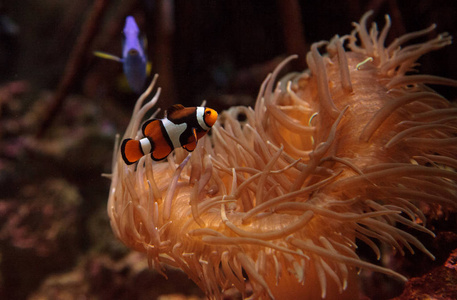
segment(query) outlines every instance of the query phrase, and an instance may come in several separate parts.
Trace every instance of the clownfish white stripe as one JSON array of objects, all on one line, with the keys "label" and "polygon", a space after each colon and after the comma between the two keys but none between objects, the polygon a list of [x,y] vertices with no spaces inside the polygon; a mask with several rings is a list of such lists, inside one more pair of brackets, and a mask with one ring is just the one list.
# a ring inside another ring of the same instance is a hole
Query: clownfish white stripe
[{"label": "clownfish white stripe", "polygon": [[148,138],[142,138],[141,140],[140,138],[141,151],[142,149],[143,154],[149,154],[151,151],[151,144]]},{"label": "clownfish white stripe", "polygon": [[162,124],[170,139],[174,148],[177,148],[182,147],[180,140],[180,138],[182,134],[186,129],[187,128],[187,124],[186,123],[176,124],[167,119],[162,119]]},{"label": "clownfish white stripe", "polygon": [[196,112],[197,119],[198,123],[202,129],[206,131],[210,129],[205,122],[204,118],[205,108],[206,107],[197,107]]}]

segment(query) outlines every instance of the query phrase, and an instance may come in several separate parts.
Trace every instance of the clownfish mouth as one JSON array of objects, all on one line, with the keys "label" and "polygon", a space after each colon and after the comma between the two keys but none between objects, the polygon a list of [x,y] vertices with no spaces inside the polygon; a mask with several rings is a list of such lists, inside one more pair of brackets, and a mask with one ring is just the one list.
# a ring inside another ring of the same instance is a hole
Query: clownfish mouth
[{"label": "clownfish mouth", "polygon": [[[323,298],[352,299],[358,292],[357,273],[360,268],[382,273],[406,281],[404,276],[388,268],[360,259],[356,252],[357,243],[365,243],[381,259],[382,253],[379,243],[387,244],[404,255],[405,248],[414,253],[415,248],[434,258],[419,240],[396,224],[434,235],[425,226],[427,219],[422,209],[432,212],[457,208],[457,116],[455,106],[426,86],[427,83],[457,86],[457,81],[430,75],[408,75],[421,55],[451,44],[451,36],[442,33],[435,38],[403,47],[404,43],[429,34],[434,27],[406,35],[384,46],[391,20],[386,16],[386,24],[379,33],[375,24],[370,30],[366,25],[370,11],[357,23],[352,34],[313,44],[307,58],[310,70],[300,74],[291,74],[276,82],[280,70],[296,56],[284,60],[262,84],[254,109],[236,106],[219,114],[204,108],[201,121],[211,128],[211,136],[201,137],[206,133],[197,119],[192,128],[171,127],[164,131],[162,121],[147,121],[143,127],[143,135],[138,134],[141,121],[157,100],[159,92],[147,104],[141,104],[146,95],[138,100],[120,150],[115,152],[108,211],[114,234],[130,248],[147,253],[150,265],[163,274],[163,263],[180,268],[203,289],[209,298],[222,298],[223,291],[235,287],[244,298],[248,293],[247,282],[252,289],[252,298],[315,299]],[[171,153],[175,144],[162,132],[186,133],[188,149],[179,147]],[[172,123],[186,119],[188,108],[177,106],[168,111],[167,119]],[[125,165],[134,160],[139,162],[134,169]],[[156,158],[167,157],[167,161],[153,162]],[[191,156],[186,152],[193,147]],[[155,85],[156,76],[149,90]]]}]

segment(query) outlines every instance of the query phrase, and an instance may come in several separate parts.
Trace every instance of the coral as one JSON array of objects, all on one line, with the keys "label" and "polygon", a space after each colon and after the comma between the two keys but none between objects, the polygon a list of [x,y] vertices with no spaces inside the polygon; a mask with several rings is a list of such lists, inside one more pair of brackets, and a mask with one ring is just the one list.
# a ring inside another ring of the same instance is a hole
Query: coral
[{"label": "coral", "polygon": [[0,240],[7,241],[14,247],[20,249],[30,249],[38,256],[47,256],[51,253],[55,253],[61,248],[66,248],[65,244],[69,241],[73,242],[76,238],[75,225],[78,221],[75,207],[79,205],[81,201],[81,197],[76,189],[64,180],[55,179],[51,179],[41,183],[28,185],[23,187],[19,196],[21,201],[13,201],[9,199],[0,199]]},{"label": "coral", "polygon": [[[112,180],[108,204],[108,212],[114,233],[127,247],[147,253],[150,265],[163,274],[163,263],[180,268],[212,298],[220,298],[223,291],[234,287],[247,297],[247,280],[252,286],[252,297],[273,298],[352,298],[357,291],[356,274],[359,268],[386,274],[405,281],[404,276],[390,269],[360,259],[356,253],[357,243],[366,243],[380,259],[382,254],[378,240],[404,254],[406,249],[413,253],[415,248],[434,258],[415,236],[403,230],[398,224],[432,235],[432,231],[426,228],[426,218],[422,210],[429,210],[431,214],[457,206],[457,147],[456,141],[457,125],[456,108],[425,84],[457,85],[456,81],[435,76],[412,74],[419,56],[451,44],[451,37],[444,33],[428,41],[415,43],[410,42],[431,32],[434,26],[399,37],[388,46],[384,45],[390,25],[390,18],[380,32],[374,24],[369,30],[366,25],[369,12],[355,26],[352,34],[313,44],[307,56],[309,72],[289,74],[277,82],[278,73],[294,56],[283,61],[261,86],[255,108],[235,107],[222,113],[209,136],[201,140],[196,150],[190,155],[179,148],[163,162],[155,163],[146,155],[134,166],[125,166],[116,145],[114,152]],[[156,80],[138,100],[124,138],[140,138],[140,124],[159,97],[160,89],[151,101],[144,103]]]},{"label": "coral", "polygon": [[[176,293],[174,286],[174,281],[168,281],[164,278],[156,273],[148,272],[147,265],[144,255],[132,252],[120,260],[114,260],[107,256],[94,253],[83,258],[74,269],[69,272],[49,276],[33,294],[28,299],[79,299],[83,298],[96,299],[158,299],[168,294]],[[180,294],[181,299],[191,299],[195,300],[203,299],[201,293],[196,286],[187,284],[193,282],[188,281],[184,274],[178,270],[169,269],[168,272],[173,279],[181,283]],[[160,289],[156,288],[159,284]]]},{"label": "coral", "polygon": [[17,198],[0,198],[0,248],[1,262],[0,267],[3,274],[7,274],[0,284],[0,298],[19,299],[24,298],[29,290],[39,284],[38,278],[50,272],[60,270],[72,264],[77,256],[79,244],[78,231],[79,220],[78,208],[82,201],[81,196],[75,186],[62,179],[48,179],[43,181],[26,184],[20,187]]},{"label": "coral", "polygon": [[414,299],[434,299],[438,300],[455,299],[457,298],[457,288],[455,284],[457,281],[457,270],[456,266],[457,258],[457,248],[451,254],[443,266],[436,268],[424,276],[410,279],[406,285],[403,294],[393,300]]}]

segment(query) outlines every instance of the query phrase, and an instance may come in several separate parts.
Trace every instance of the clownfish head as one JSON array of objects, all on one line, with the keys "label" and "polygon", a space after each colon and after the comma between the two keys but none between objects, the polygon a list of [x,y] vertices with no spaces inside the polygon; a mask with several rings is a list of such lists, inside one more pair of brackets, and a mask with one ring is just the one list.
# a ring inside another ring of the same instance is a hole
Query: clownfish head
[{"label": "clownfish head", "polygon": [[218,113],[214,110],[210,108],[205,108],[203,118],[204,118],[204,122],[209,126],[207,127],[212,127],[217,120],[218,116]]}]

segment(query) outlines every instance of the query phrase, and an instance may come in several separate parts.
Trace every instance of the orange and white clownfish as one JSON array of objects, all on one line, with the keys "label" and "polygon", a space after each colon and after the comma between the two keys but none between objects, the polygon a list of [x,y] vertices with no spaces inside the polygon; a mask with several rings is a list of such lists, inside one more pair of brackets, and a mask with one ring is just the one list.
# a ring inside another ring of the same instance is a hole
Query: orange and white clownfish
[{"label": "orange and white clownfish", "polygon": [[165,158],[176,148],[182,147],[191,153],[196,147],[197,141],[207,133],[217,120],[218,115],[216,111],[210,108],[202,107],[185,107],[179,104],[171,106],[167,111],[166,117],[162,119],[152,119],[145,122],[142,127],[144,138],[139,140],[127,139],[123,140],[121,147],[121,154],[124,161],[127,165],[135,163],[142,157],[150,153],[153,160],[158,161]]}]

